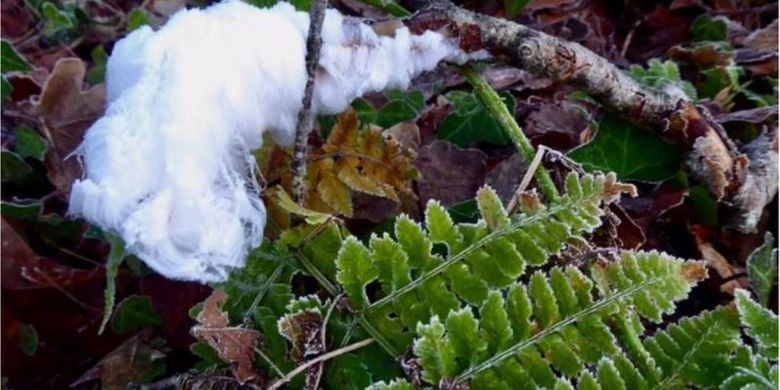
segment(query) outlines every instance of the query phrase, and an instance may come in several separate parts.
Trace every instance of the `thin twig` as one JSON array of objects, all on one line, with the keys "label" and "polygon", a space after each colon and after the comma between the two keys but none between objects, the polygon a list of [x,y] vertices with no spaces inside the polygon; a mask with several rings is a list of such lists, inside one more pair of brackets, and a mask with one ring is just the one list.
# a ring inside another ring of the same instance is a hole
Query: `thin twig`
[{"label": "thin twig", "polygon": [[336,357],[350,352],[371,344],[376,340],[369,338],[329,352],[328,352],[304,363],[291,371],[271,385],[267,390],[276,390],[302,372],[315,365]]},{"label": "thin twig", "polygon": [[312,102],[316,72],[322,43],[321,33],[327,0],[314,0],[310,13],[310,21],[306,49],[307,47],[306,62],[307,79],[301,109],[298,116],[292,165],[294,174],[293,181],[293,197],[300,205],[303,201],[305,191],[306,159],[308,145],[308,137],[313,125],[314,114],[312,110]]},{"label": "thin twig", "polygon": [[541,145],[537,150],[535,155],[528,167],[521,181],[512,196],[507,206],[507,210],[511,213],[518,204],[518,200],[522,193],[527,187],[540,165],[547,148]]}]

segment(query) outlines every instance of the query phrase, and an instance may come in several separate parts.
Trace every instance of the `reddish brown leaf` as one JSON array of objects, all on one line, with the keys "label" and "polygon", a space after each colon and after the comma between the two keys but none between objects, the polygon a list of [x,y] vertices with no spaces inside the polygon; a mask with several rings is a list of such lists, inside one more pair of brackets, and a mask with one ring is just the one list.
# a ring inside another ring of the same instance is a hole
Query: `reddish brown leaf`
[{"label": "reddish brown leaf", "polygon": [[424,205],[429,199],[437,199],[444,205],[449,206],[474,197],[480,186],[484,183],[487,167],[486,163],[487,157],[484,153],[476,149],[461,149],[454,145],[441,141],[436,141],[420,149],[415,164],[419,170],[421,177],[418,182],[419,198]]},{"label": "reddish brown leaf", "polygon": [[193,327],[192,332],[195,337],[206,342],[217,351],[221,359],[233,365],[231,369],[236,380],[242,384],[258,376],[253,366],[253,358],[259,333],[252,329],[237,327],[229,327],[227,315],[220,308],[227,298],[223,290],[214,290],[204,303],[204,307],[198,318],[199,325]]}]

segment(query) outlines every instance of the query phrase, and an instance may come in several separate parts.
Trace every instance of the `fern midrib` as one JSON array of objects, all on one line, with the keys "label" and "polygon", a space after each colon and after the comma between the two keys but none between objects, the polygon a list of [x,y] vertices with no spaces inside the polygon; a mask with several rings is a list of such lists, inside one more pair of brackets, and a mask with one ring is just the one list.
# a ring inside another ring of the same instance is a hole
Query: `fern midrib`
[{"label": "fern midrib", "polygon": [[737,367],[737,370],[753,378],[771,390],[776,389],[775,385],[768,380],[764,376],[757,372],[753,370],[749,369],[745,367]]},{"label": "fern midrib", "polygon": [[683,369],[689,365],[693,360],[693,357],[698,350],[704,343],[709,335],[715,330],[715,326],[720,322],[716,320],[716,323],[707,328],[706,332],[699,338],[685,355],[680,364],[677,364],[676,369],[672,372],[670,376],[658,383],[652,390],[656,390],[665,389],[673,381],[678,378]]},{"label": "fern midrib", "polygon": [[439,275],[451,266],[464,259],[466,256],[493,241],[539,220],[548,219],[557,213],[580,201],[584,202],[601,196],[601,194],[596,193],[577,199],[567,198],[567,202],[550,207],[546,210],[528,218],[517,221],[507,226],[494,231],[488,234],[476,242],[422,275],[408,284],[398,289],[370,304],[365,310],[369,310],[386,304],[415,289],[427,281]]},{"label": "fern midrib", "polygon": [[536,345],[544,338],[554,333],[561,331],[566,327],[575,323],[605,307],[620,300],[633,295],[653,284],[661,281],[668,276],[664,275],[651,278],[618,293],[605,298],[586,309],[584,309],[561,321],[546,328],[533,336],[514,345],[462,373],[453,380],[454,385],[455,384],[464,382],[475,375],[483,371],[491,368],[506,359],[515,355],[520,351],[530,346]]}]

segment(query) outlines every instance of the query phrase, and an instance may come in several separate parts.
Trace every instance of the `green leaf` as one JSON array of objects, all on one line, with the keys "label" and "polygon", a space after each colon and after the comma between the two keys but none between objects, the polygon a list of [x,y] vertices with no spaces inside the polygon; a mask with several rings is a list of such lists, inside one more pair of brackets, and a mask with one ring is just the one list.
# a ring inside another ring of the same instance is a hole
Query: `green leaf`
[{"label": "green leaf", "polygon": [[688,196],[696,221],[711,226],[718,226],[718,204],[712,197],[708,189],[702,185],[697,185],[690,188]]},{"label": "green leaf", "polygon": [[86,77],[87,82],[91,85],[96,85],[104,82],[105,77],[106,65],[108,56],[103,45],[98,45],[91,51],[90,55],[93,62],[93,66],[89,68]]},{"label": "green leaf", "polygon": [[326,369],[324,380],[327,385],[323,388],[339,389],[343,389],[347,390],[352,389],[365,389],[372,381],[371,372],[361,357],[355,354],[345,354],[329,362]]},{"label": "green leaf", "polygon": [[568,154],[570,158],[582,164],[587,171],[593,171],[597,170],[616,173],[619,179],[652,182],[662,181],[674,175],[679,169],[681,158],[679,151],[672,145],[665,142],[657,135],[649,132],[615,116],[609,115],[600,120],[598,132],[590,142],[573,150]]},{"label": "green leaf", "polygon": [[423,94],[419,91],[402,92],[398,91],[389,91],[385,93],[389,101],[378,109],[374,108],[368,101],[359,98],[354,101],[352,105],[362,123],[372,123],[384,128],[388,128],[396,124],[414,119],[418,116],[424,107]]},{"label": "green leaf", "polygon": [[32,325],[28,324],[23,324],[21,330],[21,349],[24,354],[28,356],[34,356],[37,350],[39,343],[38,335],[36,329]]},{"label": "green leaf", "polygon": [[696,18],[693,22],[690,28],[690,31],[693,41],[724,41],[727,37],[727,26],[725,21],[713,19],[708,14],[703,14]]},{"label": "green leaf", "polygon": [[385,12],[390,15],[397,17],[404,17],[409,16],[412,14],[400,5],[394,0],[358,0],[361,2],[377,8]]},{"label": "green leaf", "polygon": [[151,298],[144,296],[132,295],[118,304],[114,313],[111,325],[114,332],[120,335],[143,328],[159,326],[162,324],[162,320],[151,304]]},{"label": "green leaf", "polygon": [[110,246],[109,254],[105,265],[106,271],[106,286],[104,292],[104,314],[97,334],[102,334],[106,326],[111,318],[115,300],[116,280],[120,265],[125,257],[124,246],[120,238],[109,234],[104,235]]},{"label": "green leaf", "polygon": [[669,85],[675,86],[683,91],[691,101],[696,101],[698,97],[697,92],[692,83],[682,80],[677,63],[669,60],[662,62],[656,58],[649,60],[647,69],[637,65],[631,65],[629,71],[632,77],[640,84],[655,88],[662,89]]},{"label": "green leaf", "polygon": [[13,91],[13,87],[7,79],[5,75],[2,75],[2,77],[0,80],[0,97],[4,103],[7,98],[8,98]]},{"label": "green leaf", "polygon": [[3,39],[1,43],[0,62],[0,69],[3,75],[12,72],[27,72],[33,69],[28,62],[17,52],[9,42]]},{"label": "green leaf", "polygon": [[140,8],[133,8],[127,15],[127,24],[126,28],[128,32],[134,31],[136,29],[144,25],[150,25],[150,19],[148,13],[144,9]]},{"label": "green leaf", "polygon": [[[509,143],[510,139],[497,121],[490,113],[483,103],[475,94],[462,91],[452,91],[446,95],[453,107],[453,111],[442,121],[438,130],[438,137],[462,147],[468,147],[476,143],[484,142],[496,145],[505,145]],[[516,104],[514,96],[505,91],[499,94],[510,112],[514,113]]]},{"label": "green leaf", "polygon": [[351,236],[347,238],[339,251],[336,261],[338,272],[336,276],[337,281],[343,286],[350,301],[359,310],[369,303],[365,290],[365,286],[376,278],[378,274],[371,261],[369,252],[355,237]]},{"label": "green leaf", "polygon": [[15,153],[3,150],[0,156],[0,177],[2,178],[2,182],[7,182],[22,183],[29,180],[33,170],[20,156]]},{"label": "green leaf", "polygon": [[422,378],[429,383],[436,384],[443,378],[448,378],[453,376],[457,372],[457,368],[455,364],[455,352],[450,342],[444,339],[445,328],[437,316],[433,316],[429,324],[418,323],[417,332],[420,336],[415,342],[413,348],[415,355],[419,357],[419,361],[423,368]]},{"label": "green leaf", "polygon": [[47,142],[37,132],[27,127],[22,126],[16,129],[15,134],[16,143],[15,148],[17,154],[22,158],[29,157],[42,161],[47,150]]},{"label": "green leaf", "polygon": [[74,27],[76,23],[73,16],[67,12],[58,8],[56,5],[49,1],[47,1],[42,4],[42,13],[46,22],[43,32],[48,36],[52,36],[61,31],[70,29]]},{"label": "green leaf", "polygon": [[748,258],[747,263],[747,271],[750,282],[759,299],[759,302],[765,307],[769,307],[773,288],[777,279],[778,267],[778,260],[777,251],[774,238],[771,232],[766,232],[763,244],[753,251]]},{"label": "green leaf", "polygon": [[738,289],[735,294],[736,305],[739,311],[742,324],[746,327],[746,333],[756,340],[762,352],[767,355],[770,359],[777,361],[778,357],[778,335],[780,331],[778,324],[778,316],[751,299],[749,293],[743,289]]},{"label": "green leaf", "polygon": [[504,0],[504,7],[509,17],[513,18],[517,16],[522,12],[529,2],[531,0]]}]

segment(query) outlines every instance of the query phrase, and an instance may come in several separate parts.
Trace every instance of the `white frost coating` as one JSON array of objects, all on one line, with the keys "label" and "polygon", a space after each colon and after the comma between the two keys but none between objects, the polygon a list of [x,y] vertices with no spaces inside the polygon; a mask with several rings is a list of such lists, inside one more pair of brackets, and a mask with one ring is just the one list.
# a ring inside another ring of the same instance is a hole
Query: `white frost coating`
[{"label": "white frost coating", "polygon": [[[156,271],[170,278],[205,282],[224,281],[231,269],[243,266],[247,251],[261,244],[266,215],[255,177],[255,162],[250,152],[260,146],[266,129],[277,143],[291,144],[305,84],[305,44],[309,16],[285,3],[263,10],[238,1],[229,1],[201,10],[179,11],[158,32],[144,26],[117,43],[107,65],[108,111],[88,131],[76,154],[82,157],[87,177],[74,183],[70,199],[70,213],[84,218],[120,235],[130,250]],[[466,57],[448,40],[434,31],[413,37],[404,27],[393,38],[377,36],[369,26],[346,20],[337,12],[328,9],[323,27],[323,45],[313,104],[317,112],[342,112],[354,98],[370,91],[406,87],[414,75],[434,68],[442,59],[462,60]]]}]

